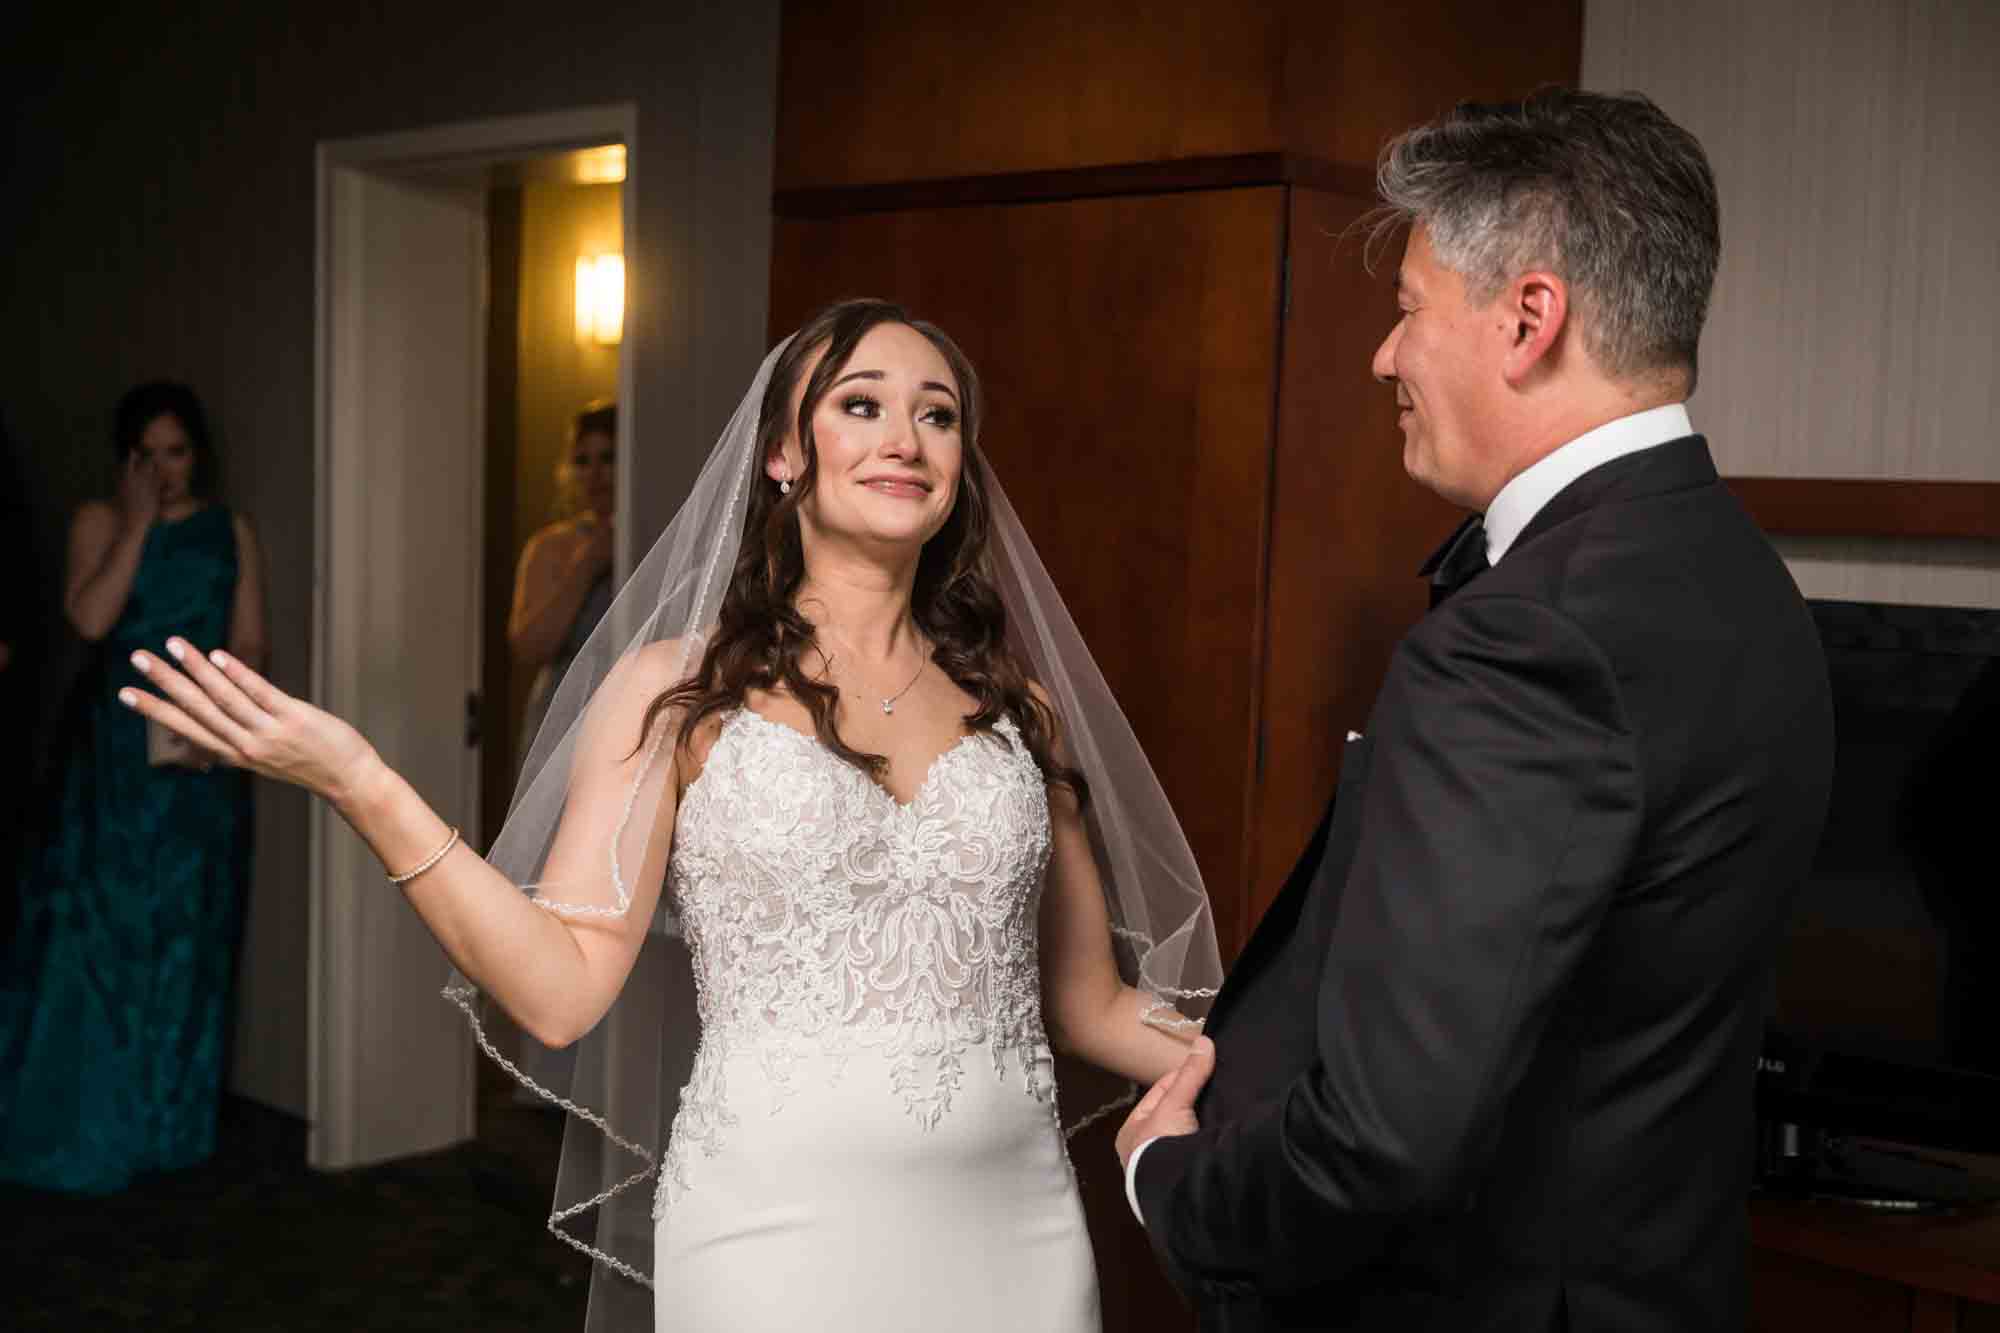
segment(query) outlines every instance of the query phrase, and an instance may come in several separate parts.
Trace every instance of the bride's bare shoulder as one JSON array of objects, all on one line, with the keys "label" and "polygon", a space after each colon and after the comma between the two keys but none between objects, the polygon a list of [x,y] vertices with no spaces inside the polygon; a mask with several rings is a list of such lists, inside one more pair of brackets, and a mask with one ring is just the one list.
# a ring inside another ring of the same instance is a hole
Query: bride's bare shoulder
[{"label": "bride's bare shoulder", "polygon": [[612,667],[601,688],[604,694],[616,700],[619,708],[645,707],[693,674],[700,664],[688,640],[675,638],[656,641],[630,650]]},{"label": "bride's bare shoulder", "polygon": [[[700,641],[675,638],[649,643],[626,654],[605,684],[619,695],[621,711],[649,712],[654,702],[694,675],[700,667]],[[686,748],[698,768],[719,732],[724,719],[722,715],[711,713],[697,725]],[[678,706],[655,717],[654,722],[678,730],[683,712]]]}]

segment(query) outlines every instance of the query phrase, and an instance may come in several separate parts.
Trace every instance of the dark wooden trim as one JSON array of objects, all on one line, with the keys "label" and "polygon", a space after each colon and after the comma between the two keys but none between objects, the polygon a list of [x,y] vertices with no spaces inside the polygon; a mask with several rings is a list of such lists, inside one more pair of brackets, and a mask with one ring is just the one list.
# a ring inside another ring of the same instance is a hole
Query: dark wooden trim
[{"label": "dark wooden trim", "polygon": [[1285,183],[1333,194],[1373,201],[1378,200],[1376,175],[1373,166],[1365,167],[1301,154],[1284,154]]},{"label": "dark wooden trim", "polygon": [[1753,1201],[1750,1212],[1752,1243],[1756,1249],[1775,1251],[1928,1292],[1939,1293],[1982,1304],[2000,1305],[2000,1274],[1982,1257],[1969,1258],[1936,1238],[1960,1225],[1949,1219],[1886,1217],[1844,1217],[1819,1205],[1787,1205]]},{"label": "dark wooden trim", "polygon": [[1948,538],[2000,541],[2000,482],[1908,481],[1849,479],[1803,479],[1733,476],[1726,481],[1766,532],[1783,535]]},{"label": "dark wooden trim", "polygon": [[1365,198],[1373,195],[1373,174],[1367,169],[1296,154],[1275,152],[1219,156],[870,185],[803,188],[776,191],[772,200],[773,214],[782,219],[812,219],[891,211],[1050,202],[1121,195],[1144,195],[1276,185],[1297,185]]}]

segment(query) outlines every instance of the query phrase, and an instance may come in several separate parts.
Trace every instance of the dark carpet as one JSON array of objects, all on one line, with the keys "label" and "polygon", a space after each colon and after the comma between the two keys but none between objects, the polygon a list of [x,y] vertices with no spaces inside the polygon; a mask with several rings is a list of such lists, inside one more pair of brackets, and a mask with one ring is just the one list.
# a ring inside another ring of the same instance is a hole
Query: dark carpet
[{"label": "dark carpet", "polygon": [[0,1325],[11,1332],[110,1330],[411,1330],[581,1333],[589,1262],[544,1230],[560,1142],[561,1116],[482,1098],[478,1139],[447,1151],[340,1173],[319,1173],[305,1166],[303,1123],[244,1100],[225,1101],[218,1155],[197,1169],[147,1177],[121,1196],[85,1199],[0,1186],[8,1243],[0,1267]]}]

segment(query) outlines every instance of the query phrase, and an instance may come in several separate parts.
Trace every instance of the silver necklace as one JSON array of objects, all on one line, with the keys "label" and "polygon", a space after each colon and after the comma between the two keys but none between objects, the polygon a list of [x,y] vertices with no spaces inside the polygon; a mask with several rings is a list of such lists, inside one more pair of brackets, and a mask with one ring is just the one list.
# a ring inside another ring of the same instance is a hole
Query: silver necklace
[{"label": "silver necklace", "polygon": [[930,663],[930,659],[927,653],[920,662],[917,671],[900,691],[881,699],[882,712],[886,715],[893,715],[895,705],[916,683]]},{"label": "silver necklace", "polygon": [[[882,711],[885,715],[893,715],[896,703],[910,691],[921,677],[931,661],[930,652],[924,651],[916,671],[905,685],[892,695],[879,697]],[[818,628],[825,628],[845,646],[851,647],[843,637],[829,627],[819,626]],[[827,671],[831,672],[833,664],[832,659],[826,659]]]}]

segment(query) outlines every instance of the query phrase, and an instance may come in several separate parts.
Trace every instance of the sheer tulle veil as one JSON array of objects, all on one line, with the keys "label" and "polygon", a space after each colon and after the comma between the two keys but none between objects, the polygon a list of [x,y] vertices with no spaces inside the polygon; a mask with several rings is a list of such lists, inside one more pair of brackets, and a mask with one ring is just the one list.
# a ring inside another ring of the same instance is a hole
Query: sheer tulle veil
[{"label": "sheer tulle veil", "polygon": [[[550,913],[579,920],[625,916],[650,897],[637,882],[648,854],[666,839],[661,800],[674,773],[671,719],[640,736],[645,701],[698,668],[740,548],[750,487],[770,484],[757,462],[758,419],[766,388],[786,342],[768,353],[676,517],[634,571],[559,685],[524,765],[507,818],[487,857]],[[594,1259],[588,1328],[650,1331],[654,1196],[658,1167],[701,1032],[691,961],[664,893],[635,968],[605,1017],[583,1038],[552,1057],[514,1062],[490,1038],[482,993],[456,973],[444,993],[464,1011],[485,1054],[568,1115],[550,1230]],[[1202,1013],[1221,976],[1212,916],[1189,845],[1151,767],[975,441],[968,441],[967,466],[985,469],[991,530],[987,558],[1006,607],[1010,646],[1059,712],[1070,759],[1090,782],[1086,815],[1127,980],[1162,999],[1147,1020],[1174,1026]],[[604,726],[628,729],[630,755],[613,794],[576,765],[580,745]],[[1130,1088],[1099,1096],[1099,1086],[1065,1077],[1061,1098],[1071,1130],[1130,1098]],[[589,873],[549,873],[558,829],[573,853],[577,838],[590,839]]]}]

